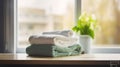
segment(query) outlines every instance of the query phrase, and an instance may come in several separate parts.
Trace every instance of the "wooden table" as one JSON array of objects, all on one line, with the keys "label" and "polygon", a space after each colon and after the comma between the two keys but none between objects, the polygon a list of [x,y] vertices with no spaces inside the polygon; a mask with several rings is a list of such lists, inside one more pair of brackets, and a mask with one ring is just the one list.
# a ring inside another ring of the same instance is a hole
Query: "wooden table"
[{"label": "wooden table", "polygon": [[21,53],[17,54],[3,53],[1,53],[0,56],[0,64],[39,64],[43,65],[46,64],[44,65],[48,64],[51,65],[49,64],[54,65],[102,65],[100,64],[104,65],[117,64],[119,65],[120,63],[120,54],[83,54],[76,56],[59,57],[54,58],[48,57],[31,57],[26,54],[19,54]]}]

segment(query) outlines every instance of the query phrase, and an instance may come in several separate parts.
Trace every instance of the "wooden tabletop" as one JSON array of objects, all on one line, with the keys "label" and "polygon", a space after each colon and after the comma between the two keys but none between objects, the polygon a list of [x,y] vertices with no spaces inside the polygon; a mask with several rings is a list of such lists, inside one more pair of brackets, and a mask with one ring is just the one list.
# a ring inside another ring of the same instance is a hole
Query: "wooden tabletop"
[{"label": "wooden tabletop", "polygon": [[31,57],[26,54],[19,54],[21,53],[17,54],[5,53],[1,53],[0,56],[0,64],[55,64],[53,65],[61,64],[66,65],[64,64],[80,65],[78,64],[83,65],[94,65],[94,64],[96,65],[103,64],[107,65],[111,63],[119,64],[120,60],[120,54],[82,54],[77,56],[73,56],[59,57],[54,58],[50,57]]}]

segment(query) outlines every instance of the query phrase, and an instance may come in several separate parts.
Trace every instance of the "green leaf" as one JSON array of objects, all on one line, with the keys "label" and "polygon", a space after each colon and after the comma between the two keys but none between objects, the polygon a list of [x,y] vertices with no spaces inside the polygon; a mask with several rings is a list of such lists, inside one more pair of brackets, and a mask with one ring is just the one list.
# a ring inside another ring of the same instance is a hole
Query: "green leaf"
[{"label": "green leaf", "polygon": [[82,13],[78,19],[77,21],[77,25],[72,28],[73,32],[74,30],[75,32],[80,34],[81,35],[88,35],[93,38],[94,38],[95,34],[94,32],[96,27],[96,23],[97,21],[95,16],[93,15],[87,15],[86,13]]},{"label": "green leaf", "polygon": [[93,30],[92,29],[89,29],[88,33],[89,31],[89,36],[91,36],[94,40],[94,35],[95,35]]}]

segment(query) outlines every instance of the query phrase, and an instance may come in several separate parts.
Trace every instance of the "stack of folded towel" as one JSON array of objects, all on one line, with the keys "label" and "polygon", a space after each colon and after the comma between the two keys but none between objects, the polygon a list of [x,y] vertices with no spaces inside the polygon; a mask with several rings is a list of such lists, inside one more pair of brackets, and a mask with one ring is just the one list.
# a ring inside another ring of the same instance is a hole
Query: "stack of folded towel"
[{"label": "stack of folded towel", "polygon": [[67,30],[63,30],[65,31],[61,31],[47,32],[43,32],[42,35],[33,35],[29,37],[29,41],[31,45],[26,48],[26,53],[30,56],[44,56],[55,57],[66,56],[79,55],[81,52],[81,46],[77,43],[77,41],[78,43],[77,38],[71,37],[73,33],[71,32],[73,31]]}]

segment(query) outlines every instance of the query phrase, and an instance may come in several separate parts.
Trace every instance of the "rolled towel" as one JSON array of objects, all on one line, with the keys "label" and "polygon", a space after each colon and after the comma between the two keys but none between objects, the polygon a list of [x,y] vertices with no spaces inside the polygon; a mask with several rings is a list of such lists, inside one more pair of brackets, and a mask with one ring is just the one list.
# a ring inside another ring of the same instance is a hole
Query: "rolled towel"
[{"label": "rolled towel", "polygon": [[30,44],[51,44],[58,45],[63,47],[67,47],[76,43],[78,39],[76,38],[71,37],[67,37],[59,35],[38,35],[40,36],[36,35],[31,35],[33,36],[30,36],[29,40]]},{"label": "rolled towel", "polygon": [[74,36],[73,35],[73,34],[72,30],[63,30],[61,31],[57,31],[45,32],[41,33],[44,35],[62,35],[68,37]]}]

